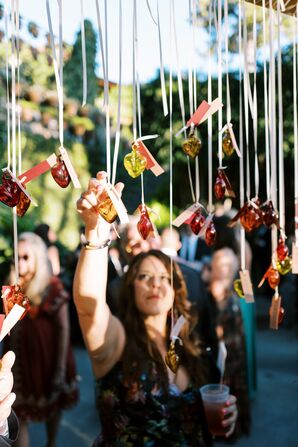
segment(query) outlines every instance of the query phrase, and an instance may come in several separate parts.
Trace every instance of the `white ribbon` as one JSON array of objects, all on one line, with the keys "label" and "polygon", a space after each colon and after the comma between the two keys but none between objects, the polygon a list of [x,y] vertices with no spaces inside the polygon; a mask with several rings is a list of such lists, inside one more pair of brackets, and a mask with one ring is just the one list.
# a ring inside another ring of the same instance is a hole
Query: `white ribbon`
[{"label": "white ribbon", "polygon": [[104,5],[104,11],[105,33],[105,64],[106,62],[105,71],[104,85],[106,101],[105,102],[106,127],[106,156],[107,170],[107,174],[108,184],[111,180],[111,158],[110,135],[110,120],[109,97],[109,72],[108,68],[109,64],[108,47],[108,27],[107,8],[108,8],[107,4],[107,0],[105,0]]},{"label": "white ribbon", "polygon": [[173,340],[179,339],[180,340],[178,336],[181,331],[182,328],[186,322],[186,320],[184,316],[182,315],[180,315],[175,324],[172,328],[171,331],[170,338]]},{"label": "white ribbon", "polygon": [[7,167],[10,168],[11,162],[11,124],[10,113],[11,107],[10,107],[9,84],[9,67],[8,52],[9,44],[8,21],[8,12],[6,2],[4,4],[4,9],[5,31],[5,53],[6,75],[6,84],[7,118]]},{"label": "white ribbon", "polygon": [[[103,76],[105,80],[106,76],[105,69],[106,71],[105,62],[104,47],[103,36],[101,20],[100,11],[98,0],[95,0],[96,8],[97,20],[99,36],[100,44],[100,50],[102,62]],[[104,88],[104,107],[106,103],[106,88]]]},{"label": "white ribbon", "polygon": [[[239,159],[239,169],[240,197],[240,209],[244,204],[244,158],[243,156],[244,152],[243,129],[243,102],[242,97],[243,75],[243,71],[242,66],[243,60],[241,57],[243,49],[242,42],[242,6],[244,6],[243,0],[238,0],[239,18],[238,28],[239,62],[240,60],[239,67],[239,143],[241,156]],[[241,225],[240,232],[240,258],[241,270],[244,270],[246,266],[245,263],[245,230]]]},{"label": "white ribbon", "polygon": [[257,99],[257,82],[256,84],[257,76],[256,72],[257,58],[257,39],[256,16],[256,11],[255,0],[254,1],[253,24],[253,37],[254,59],[254,77],[253,100],[253,128],[255,163],[255,194],[257,198],[259,194],[259,169],[258,158],[257,137],[258,118]]},{"label": "white ribbon", "polygon": [[247,59],[247,26],[245,5],[244,0],[242,4],[243,8],[243,42],[244,64],[244,74],[243,78],[244,84],[244,105],[245,127],[246,154],[246,190],[247,200],[250,200],[250,172],[249,149],[249,124],[248,101],[248,93],[250,89],[248,68]]},{"label": "white ribbon", "polygon": [[282,229],[285,229],[285,204],[284,181],[284,162],[283,139],[283,110],[282,87],[282,69],[281,48],[280,35],[281,31],[280,26],[281,18],[280,7],[280,3],[278,2],[277,10],[278,22],[278,126],[278,149],[279,171],[279,222]]},{"label": "white ribbon", "polygon": [[83,4],[83,0],[81,0],[81,35],[82,55],[83,76],[83,94],[82,107],[84,107],[87,101],[87,77],[86,56],[86,52],[85,35],[84,14]]},{"label": "white ribbon", "polygon": [[[208,119],[208,208],[209,214],[213,209],[213,195],[212,172],[212,116],[211,114]],[[209,4],[209,23],[208,30],[209,34],[208,53],[208,103],[211,104],[212,100],[212,86],[211,65],[211,53],[212,37],[211,33],[212,31],[211,27],[212,23],[212,1]]]},{"label": "white ribbon", "polygon": [[[169,115],[168,114],[168,109],[166,91],[165,80],[164,69],[162,51],[161,31],[160,26],[159,4],[159,0],[157,0],[157,20],[158,32],[159,46],[160,66],[160,79],[161,81],[162,99],[164,115],[165,116]],[[149,9],[150,9],[149,5],[148,5]],[[149,0],[147,0],[147,5],[148,1]]]},{"label": "white ribbon", "polygon": [[[173,0],[169,0],[169,7],[170,29],[170,62],[169,85],[169,119],[170,141],[170,151],[169,155],[170,169],[169,199],[170,205],[170,233],[172,238],[173,216],[173,122],[172,118],[173,106],[173,101],[172,72],[173,68],[172,63],[172,48],[173,30],[175,35],[175,25],[174,8],[174,4]],[[171,311],[171,335],[174,327],[174,307],[172,304]],[[171,256],[171,286],[173,289],[173,260]]]},{"label": "white ribbon", "polygon": [[[217,48],[218,70],[218,98],[222,104],[222,0],[218,0],[218,17],[217,22],[218,32],[217,37],[218,35]],[[222,139],[220,135],[218,135],[218,149],[219,167],[222,168]],[[220,131],[222,127],[222,108],[220,108],[218,112],[218,131]]]},{"label": "white ribbon", "polygon": [[228,37],[229,25],[228,4],[228,0],[224,0],[224,7],[225,29],[225,55],[226,77],[226,93],[227,119],[227,123],[230,123],[231,119],[231,104],[230,93],[229,72],[229,54],[228,43],[229,35]]},{"label": "white ribbon", "polygon": [[117,163],[120,143],[121,125],[121,104],[122,82],[122,0],[119,0],[119,44],[118,42],[119,48],[119,73],[118,92],[118,96],[117,119],[117,125],[115,139],[115,143],[113,161],[112,182],[113,186],[115,184],[117,167]]},{"label": "white ribbon", "polygon": [[[265,54],[264,55],[263,63],[264,83],[264,102],[265,124],[265,143],[266,165],[266,192],[267,200],[271,200],[270,181],[270,161],[269,138],[269,129],[268,106],[268,91],[267,68]],[[262,9],[263,15],[262,21],[263,25],[262,29],[263,35],[263,46],[265,49],[267,45],[266,36],[266,11],[265,0],[262,0]]]},{"label": "white ribbon", "polygon": [[17,138],[18,142],[17,146],[18,150],[18,173],[21,174],[22,170],[22,163],[21,140],[21,112],[19,92],[20,90],[20,61],[19,57],[20,49],[19,41],[20,43],[19,34],[19,0],[16,0],[16,16],[15,20],[16,26],[16,51],[17,57],[16,55],[17,69],[17,84],[18,88],[17,101],[16,109],[17,113]]}]

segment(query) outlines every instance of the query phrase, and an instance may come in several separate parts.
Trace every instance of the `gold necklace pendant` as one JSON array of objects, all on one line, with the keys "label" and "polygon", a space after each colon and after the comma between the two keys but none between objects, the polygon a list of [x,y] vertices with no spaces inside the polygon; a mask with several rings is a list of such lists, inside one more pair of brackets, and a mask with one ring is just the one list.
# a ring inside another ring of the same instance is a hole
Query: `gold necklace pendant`
[{"label": "gold necklace pendant", "polygon": [[175,350],[175,342],[173,339],[170,344],[169,350],[167,352],[165,356],[165,362],[166,364],[173,373],[176,373],[179,365],[179,357]]}]

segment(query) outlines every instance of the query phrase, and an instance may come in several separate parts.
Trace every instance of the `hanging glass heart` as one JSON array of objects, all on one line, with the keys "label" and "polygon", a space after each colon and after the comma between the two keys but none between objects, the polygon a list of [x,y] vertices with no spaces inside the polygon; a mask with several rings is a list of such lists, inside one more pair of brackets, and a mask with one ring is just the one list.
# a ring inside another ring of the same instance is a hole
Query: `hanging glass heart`
[{"label": "hanging glass heart", "polygon": [[222,140],[222,147],[223,151],[226,156],[231,156],[234,152],[234,148],[233,144],[229,130],[226,130]]},{"label": "hanging glass heart", "polygon": [[24,294],[20,286],[19,285],[16,285],[12,286],[5,286],[5,289],[10,291],[7,293],[6,291],[4,301],[5,299],[5,312],[8,314],[14,306],[16,303],[25,309],[25,311],[20,318],[20,321],[27,314],[30,309],[30,301],[28,297]]},{"label": "hanging glass heart", "polygon": [[97,198],[98,202],[96,206],[94,207],[96,211],[99,214],[109,223],[113,223],[116,219],[118,215],[118,214],[114,205],[106,190],[104,190]]},{"label": "hanging glass heart", "polygon": [[263,222],[266,227],[269,228],[274,224],[279,228],[279,224],[278,215],[274,208],[272,201],[271,200],[261,205],[261,210],[263,214]]},{"label": "hanging glass heart", "polygon": [[234,289],[237,294],[240,298],[244,298],[245,296],[243,291],[242,284],[240,279],[235,279],[233,283]]},{"label": "hanging glass heart", "polygon": [[201,230],[202,229],[206,219],[205,218],[201,213],[201,212],[200,208],[195,214],[193,218],[190,223],[190,227],[192,231],[195,235],[198,235]]},{"label": "hanging glass heart", "polygon": [[196,136],[194,132],[190,132],[188,138],[184,141],[182,146],[184,153],[192,158],[195,158],[199,153],[201,149],[202,145],[201,140]]},{"label": "hanging glass heart", "polygon": [[208,225],[206,229],[205,236],[205,241],[208,247],[212,246],[215,242],[216,236],[216,230],[213,221],[211,221]]},{"label": "hanging glass heart", "polygon": [[287,256],[283,261],[277,260],[276,263],[277,270],[281,275],[285,275],[289,273],[292,269],[292,261],[291,257]]},{"label": "hanging glass heart", "polygon": [[258,228],[262,223],[262,214],[259,208],[256,207],[248,203],[247,202],[244,206],[244,211],[240,218],[241,225],[242,225],[245,230],[249,232],[253,230]]},{"label": "hanging glass heart", "polygon": [[165,362],[166,364],[173,373],[176,373],[178,369],[179,363],[179,357],[175,350],[175,342],[173,339],[170,344],[169,350],[167,352],[165,356]]},{"label": "hanging glass heart", "polygon": [[6,205],[10,207],[12,207],[16,206],[19,201],[20,197],[20,194],[21,190],[17,184],[6,171],[2,175],[2,185],[0,185],[0,201]]},{"label": "hanging glass heart", "polygon": [[140,212],[140,219],[137,224],[137,228],[141,237],[145,240],[147,239],[149,235],[155,236],[154,235],[154,229],[151,221],[145,204],[140,204],[138,208]]},{"label": "hanging glass heart", "polygon": [[[29,197],[21,190],[20,195],[19,201],[16,207],[16,211],[18,216],[21,217],[23,217],[28,209],[31,203],[31,201]],[[23,186],[24,188],[24,185]]]},{"label": "hanging glass heart", "polygon": [[225,195],[226,189],[226,185],[223,179],[218,174],[214,185],[214,191],[215,197],[219,200],[221,200]]},{"label": "hanging glass heart", "polygon": [[132,178],[136,178],[143,173],[147,165],[147,161],[145,157],[139,152],[136,144],[132,144],[132,152],[128,154],[124,157],[124,166],[128,173]]},{"label": "hanging glass heart", "polygon": [[51,172],[52,176],[55,181],[60,187],[65,188],[70,184],[71,178],[64,162],[60,156],[58,156],[56,162],[56,164],[51,168]]},{"label": "hanging glass heart", "polygon": [[281,237],[280,236],[278,246],[276,251],[277,253],[278,260],[282,262],[288,255],[289,254],[289,250],[285,243],[285,240]]}]

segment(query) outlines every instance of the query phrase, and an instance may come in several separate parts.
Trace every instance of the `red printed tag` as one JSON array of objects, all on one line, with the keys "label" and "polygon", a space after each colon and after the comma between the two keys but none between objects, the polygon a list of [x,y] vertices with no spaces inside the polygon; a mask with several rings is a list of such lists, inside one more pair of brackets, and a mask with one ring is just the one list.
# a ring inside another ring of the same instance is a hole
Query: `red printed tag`
[{"label": "red printed tag", "polygon": [[218,97],[210,104],[209,108],[199,122],[199,124],[200,124],[206,120],[213,114],[223,107],[223,105]]},{"label": "red printed tag", "polygon": [[164,171],[164,170],[158,163],[152,155],[141,139],[136,139],[135,143],[137,146],[139,152],[145,157],[147,162],[146,169],[150,169],[154,174],[156,176],[158,176],[165,172]]},{"label": "red printed tag", "polygon": [[202,120],[202,119],[211,107],[208,103],[207,101],[203,100],[202,102],[191,117],[187,122],[187,127],[191,126],[192,122],[195,126],[198,126]]},{"label": "red printed tag", "polygon": [[55,152],[48,157],[48,158],[32,168],[18,176],[18,179],[23,183],[21,184],[25,184],[44,173],[50,169],[51,169],[51,167],[55,165],[57,156],[56,158]]},{"label": "red printed tag", "polygon": [[177,216],[175,220],[174,218],[173,224],[174,226],[179,227],[184,223],[186,223],[188,224],[190,220],[194,217],[194,215],[199,208],[201,208],[201,205],[198,203],[194,203],[189,207]]},{"label": "red printed tag", "polygon": [[73,166],[66,150],[64,147],[60,147],[59,150],[62,158],[66,166],[68,172],[70,176],[72,181],[75,188],[81,188],[81,184],[80,183],[77,175]]}]

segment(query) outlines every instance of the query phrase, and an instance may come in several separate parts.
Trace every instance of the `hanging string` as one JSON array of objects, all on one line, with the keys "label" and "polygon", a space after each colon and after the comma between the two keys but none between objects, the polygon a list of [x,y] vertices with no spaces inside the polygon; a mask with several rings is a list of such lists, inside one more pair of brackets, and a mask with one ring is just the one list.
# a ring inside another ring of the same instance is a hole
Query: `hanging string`
[{"label": "hanging string", "polygon": [[81,0],[81,35],[82,55],[83,76],[83,95],[82,106],[83,108],[86,104],[87,100],[87,75],[86,56],[86,52],[85,35],[84,14],[83,4],[83,0]]},{"label": "hanging string", "polygon": [[[270,183],[271,183],[270,176],[270,161],[269,138],[269,129],[268,106],[268,95],[267,66],[265,54],[263,56],[263,62],[264,84],[264,102],[265,124],[265,143],[266,165],[266,192],[267,200],[271,200],[271,196]],[[263,44],[264,50],[267,46],[266,33],[266,11],[265,0],[262,0],[262,4],[263,20],[262,19],[263,27],[262,31],[263,33]]]},{"label": "hanging string", "polygon": [[58,0],[59,14],[59,53],[60,69],[59,71],[55,46],[53,29],[52,24],[49,0],[46,0],[46,7],[47,13],[48,23],[50,34],[50,41],[53,57],[53,63],[57,89],[59,108],[59,136],[60,146],[63,147],[64,140],[63,129],[63,90],[62,86],[63,76],[62,41],[62,5],[60,0]]},{"label": "hanging string", "polygon": [[227,119],[227,123],[231,123],[231,104],[230,93],[229,72],[229,51],[228,44],[229,35],[228,33],[229,29],[229,25],[228,4],[228,0],[224,0],[224,7],[225,29],[225,55],[226,77],[226,93]]},{"label": "hanging string", "polygon": [[[222,0],[218,0],[218,16],[217,20],[218,32],[217,50],[218,68],[218,97],[222,104]],[[218,135],[218,149],[219,167],[222,168],[222,135],[220,132]],[[218,115],[218,131],[222,130],[222,108],[219,108]]]},{"label": "hanging string", "polygon": [[[15,1],[11,0],[11,102],[12,124],[12,171],[15,177],[16,175],[16,76],[16,62],[15,51],[16,45],[15,41],[16,37],[16,18]],[[14,207],[12,211],[13,213],[13,228],[14,250],[14,264],[15,268],[16,284],[18,284],[19,280],[18,257],[18,233],[17,218],[16,207]]]},{"label": "hanging string", "polygon": [[[101,22],[101,18],[100,13],[99,4],[98,0],[95,0],[96,8],[97,20],[99,36],[100,44],[100,50],[102,62],[103,75],[105,81],[106,78],[106,72],[105,63],[104,48],[103,35]],[[106,90],[104,87],[104,107],[106,104]]]},{"label": "hanging string", "polygon": [[6,76],[6,91],[7,113],[7,165],[8,169],[10,169],[11,161],[11,122],[10,113],[11,107],[10,103],[9,84],[9,63],[8,52],[9,44],[8,21],[8,12],[6,3],[5,1],[4,8],[5,30],[5,58],[6,70],[5,68]]},{"label": "hanging string", "polygon": [[[175,49],[176,63],[177,76],[178,84],[178,90],[180,107],[182,120],[183,128],[186,126],[185,115],[185,110],[183,90],[183,86],[181,72],[179,57],[178,43],[177,36],[176,26],[175,11],[175,6],[173,2],[172,7],[173,11],[172,12],[173,17],[172,18],[173,33]],[[195,202],[195,195],[193,185],[189,156],[187,156],[188,173],[189,179],[190,189],[193,202]],[[186,134],[186,128],[184,131],[184,138],[186,139],[187,135]]]},{"label": "hanging string", "polygon": [[259,195],[259,167],[258,159],[257,136],[258,118],[257,97],[257,75],[256,71],[257,63],[257,38],[256,15],[256,9],[255,0],[254,0],[253,23],[253,37],[254,59],[254,77],[253,100],[253,135],[254,143],[255,165],[255,196],[258,197]]},{"label": "hanging string", "polygon": [[189,27],[190,35],[189,42],[193,41],[192,42],[192,43],[193,44],[188,46],[188,79],[189,101],[189,108],[190,114],[191,116],[194,112],[193,105],[193,61],[194,63],[193,52],[194,48],[193,45],[194,44],[193,40],[192,27],[193,24],[192,19],[192,12],[191,1],[189,0]]},{"label": "hanging string", "polygon": [[[169,109],[170,143],[170,152],[169,156],[170,168],[170,183],[169,188],[170,198],[169,196],[170,204],[170,234],[171,240],[173,237],[172,231],[173,227],[173,123],[172,118],[173,102],[172,73],[172,35],[174,29],[174,40],[175,38],[175,19],[174,2],[173,0],[169,0],[170,20],[170,63],[169,86]],[[171,334],[174,326],[174,305],[172,305],[171,310]],[[171,286],[173,289],[173,258],[171,255]],[[177,58],[177,51],[176,56]]]},{"label": "hanging string", "polygon": [[122,0],[119,0],[119,44],[118,42],[119,48],[119,73],[118,92],[118,96],[117,119],[117,125],[115,139],[115,144],[113,161],[112,184],[115,185],[117,167],[117,163],[120,143],[121,117],[121,104],[122,82],[122,25]]},{"label": "hanging string", "polygon": [[111,174],[111,159],[110,136],[110,119],[109,96],[109,71],[108,42],[108,11],[107,0],[105,0],[104,5],[104,13],[105,35],[105,64],[106,62],[105,71],[104,87],[106,100],[105,103],[106,127],[106,148],[107,176],[107,180],[110,184]]},{"label": "hanging string", "polygon": [[163,62],[162,47],[161,32],[160,25],[159,4],[159,0],[157,0],[157,22],[158,30],[159,46],[160,66],[160,79],[161,81],[162,99],[164,115],[165,116],[169,115],[168,114],[168,109],[166,91],[165,81],[164,68]]},{"label": "hanging string", "polygon": [[18,175],[20,175],[22,171],[22,163],[21,140],[21,118],[20,95],[19,96],[20,89],[20,60],[19,56],[20,52],[20,47],[19,42],[20,44],[19,31],[19,0],[16,0],[16,16],[15,20],[16,26],[16,53],[17,75],[17,85],[18,89],[17,94],[17,102],[16,106],[17,114],[17,139],[18,145],[17,143],[18,155]]},{"label": "hanging string", "polygon": [[[269,21],[269,43],[270,57],[269,88],[269,118],[270,142],[271,164],[271,197],[273,204],[274,208],[277,208],[277,192],[276,194],[277,186],[276,178],[277,174],[276,151],[276,111],[275,106],[276,102],[275,91],[275,66],[274,43],[274,23],[275,19],[273,10],[272,5],[272,0],[270,0]],[[274,254],[276,250],[277,246],[277,229],[275,225],[273,225],[271,230],[272,252],[272,258],[274,263]]]},{"label": "hanging string", "polygon": [[298,34],[298,3],[296,6],[296,19],[294,23],[293,42],[293,98],[294,120],[294,205],[295,227],[295,246],[298,247],[298,224],[297,219],[298,211],[298,140],[297,107],[297,48],[298,46],[296,41]]},{"label": "hanging string", "polygon": [[285,204],[284,181],[284,163],[283,140],[283,110],[282,87],[282,69],[281,46],[280,38],[281,28],[280,30],[281,22],[280,4],[279,1],[277,6],[278,28],[278,121],[279,125],[278,132],[279,144],[278,142],[279,168],[279,220],[281,228],[285,231]]},{"label": "hanging string", "polygon": [[[242,69],[243,61],[242,54],[243,56],[242,35],[242,5],[244,8],[244,4],[243,0],[239,0],[238,5],[239,14],[238,31],[238,42],[239,47],[238,51],[239,55],[239,146],[241,154],[241,157],[239,157],[239,165],[240,187],[240,209],[244,204],[245,197],[244,178],[244,156],[243,121],[243,93],[242,89],[243,79]],[[241,225],[240,232],[240,257],[241,271],[245,270],[246,266],[245,259],[245,230]]]},{"label": "hanging string", "polygon": [[[213,200],[212,193],[213,195],[212,178],[212,169],[213,165],[212,154],[212,114],[208,119],[208,178],[208,212],[211,213],[213,208]],[[212,23],[212,3],[210,0],[209,7],[209,20],[208,31],[209,35],[208,56],[208,103],[211,104],[212,100],[212,87],[211,64],[211,59],[212,37],[212,31],[211,27]]]},{"label": "hanging string", "polygon": [[245,125],[246,155],[247,153],[246,164],[246,171],[247,175],[246,184],[246,190],[247,200],[250,201],[250,171],[249,148],[249,123],[248,104],[249,76],[248,72],[247,53],[247,25],[246,16],[245,3],[243,1],[243,42],[244,64],[244,74],[243,78],[244,84],[244,107]]}]

